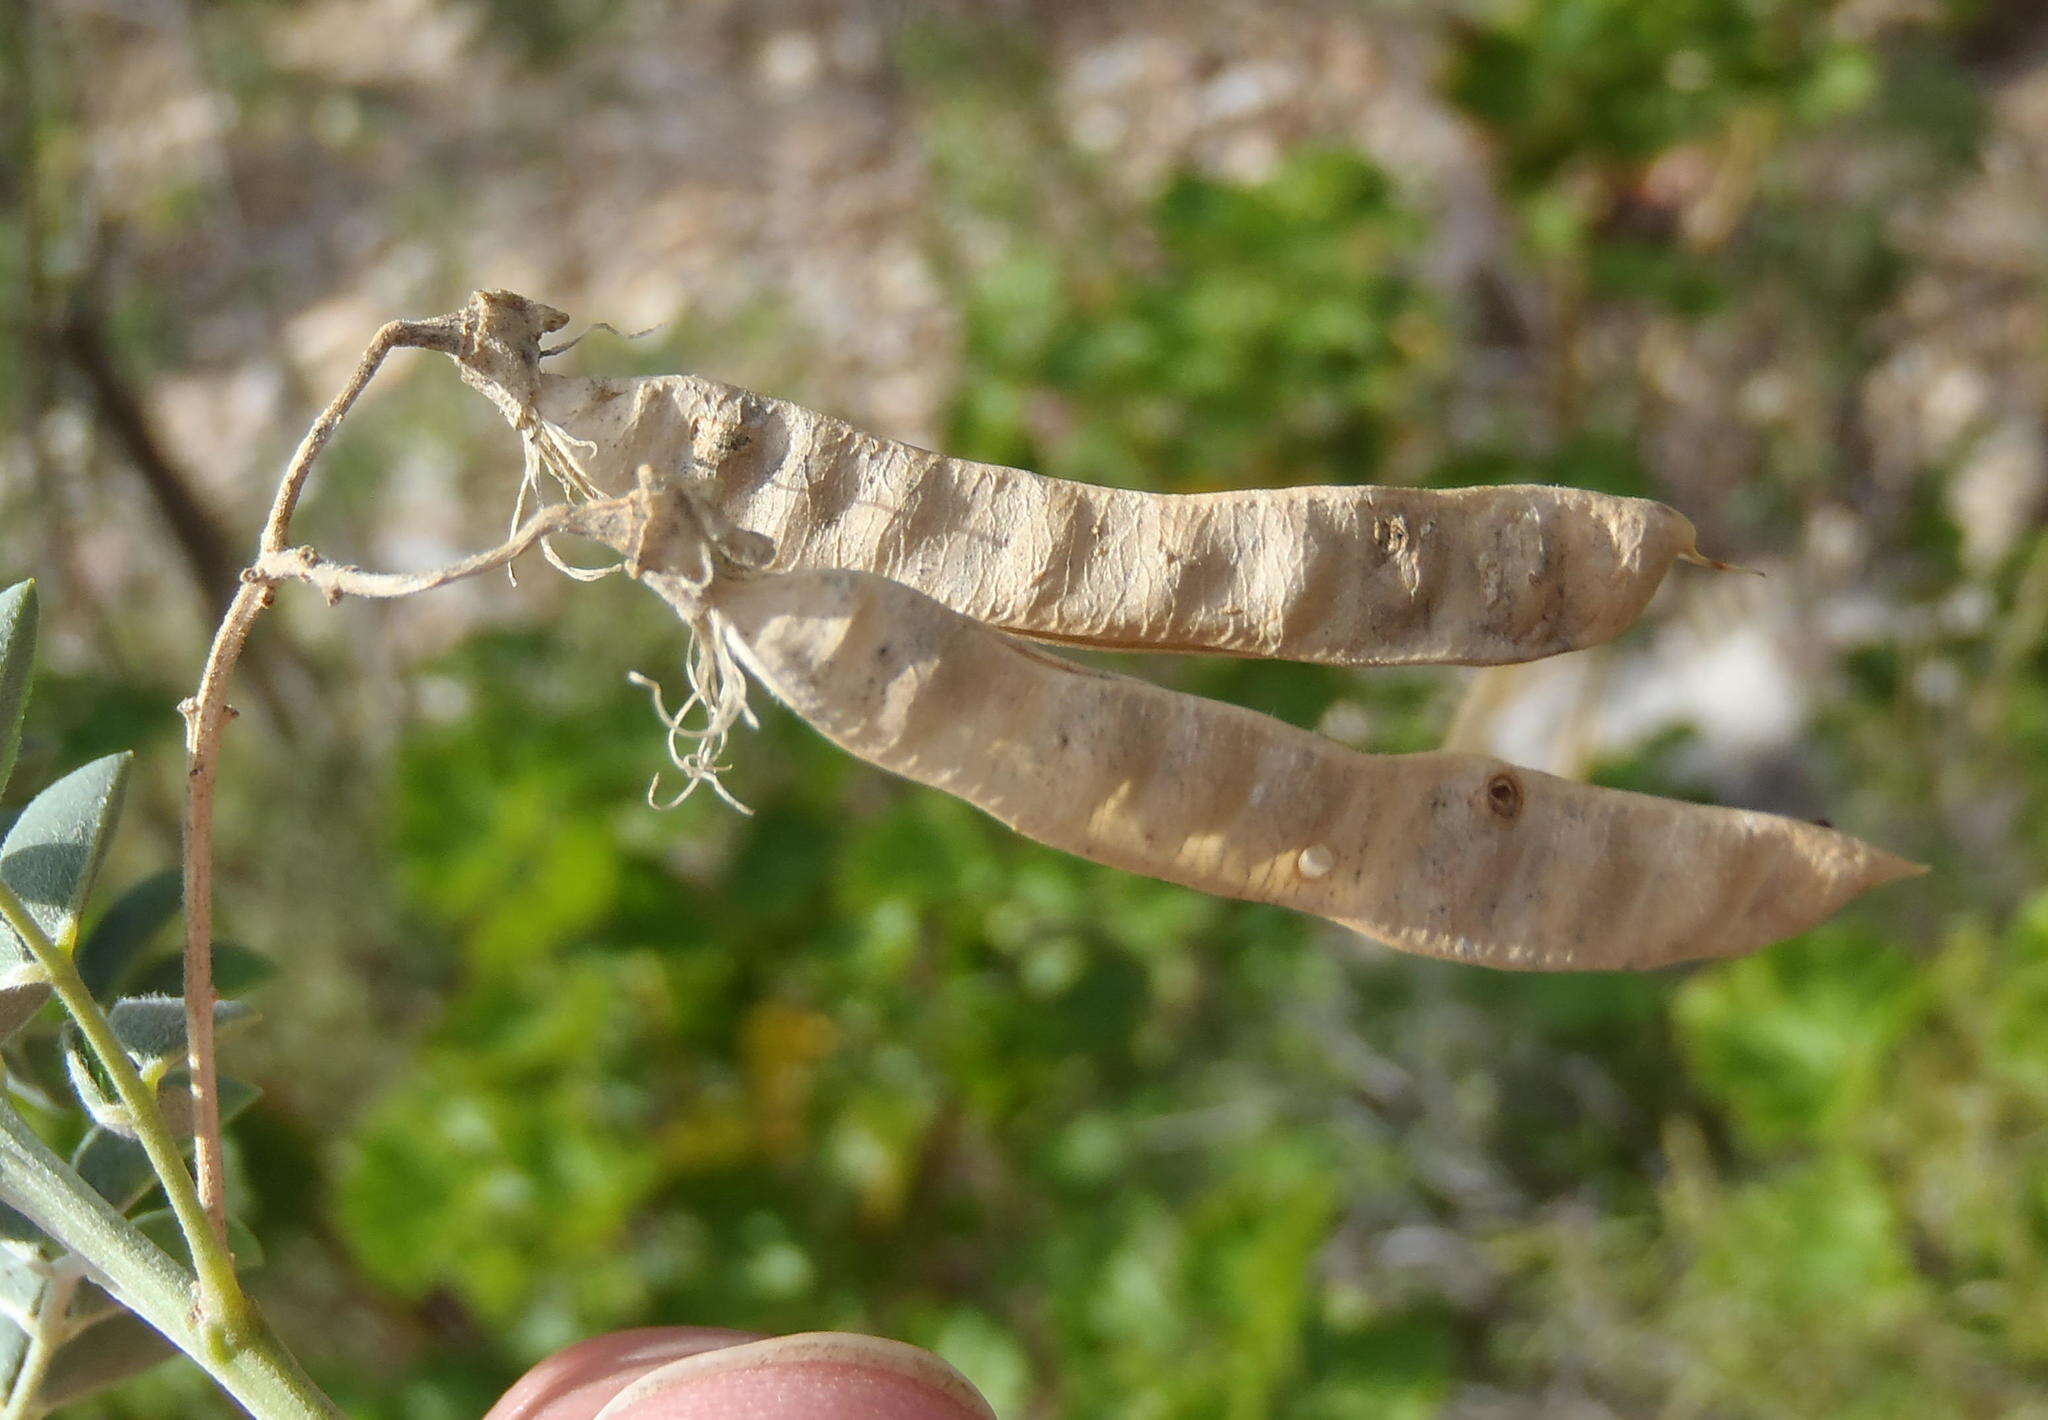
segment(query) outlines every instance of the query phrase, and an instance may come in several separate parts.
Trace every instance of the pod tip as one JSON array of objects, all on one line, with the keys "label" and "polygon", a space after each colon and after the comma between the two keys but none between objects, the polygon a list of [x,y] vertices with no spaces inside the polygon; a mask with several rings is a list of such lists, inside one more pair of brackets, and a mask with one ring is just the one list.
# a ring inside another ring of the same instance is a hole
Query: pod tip
[{"label": "pod tip", "polygon": [[1766,576],[1763,570],[1712,558],[1700,552],[1696,546],[1682,550],[1678,554],[1679,560],[1695,565],[1718,571],[1743,573],[1760,577]]}]

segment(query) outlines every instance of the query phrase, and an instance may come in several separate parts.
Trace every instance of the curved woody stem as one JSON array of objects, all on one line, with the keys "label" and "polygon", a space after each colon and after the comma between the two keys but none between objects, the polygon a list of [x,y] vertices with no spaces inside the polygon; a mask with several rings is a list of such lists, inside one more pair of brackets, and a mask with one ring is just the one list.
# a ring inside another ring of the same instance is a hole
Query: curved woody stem
[{"label": "curved woody stem", "polygon": [[[190,1072],[194,1107],[195,1168],[198,1192],[218,1246],[226,1251],[226,1209],[214,1034],[215,991],[212,974],[214,803],[221,735],[235,713],[225,698],[228,684],[257,618],[274,602],[276,573],[264,571],[264,564],[285,551],[291,521],[313,465],[390,351],[420,347],[460,357],[466,324],[459,314],[418,321],[395,321],[381,328],[364,352],[350,380],[304,436],[283,476],[261,535],[258,563],[241,573],[241,583],[214,636],[198,688],[179,708],[186,721],[187,777],[183,821],[183,860],[185,929],[184,970]],[[203,1287],[202,1308],[222,1319],[239,1311],[235,1298],[217,1295],[218,1287]],[[239,1290],[229,1272],[226,1286]]]},{"label": "curved woody stem", "polygon": [[[628,517],[627,500],[544,507],[518,527],[505,543],[447,567],[418,573],[379,573],[328,561],[309,547],[289,547],[290,525],[315,462],[391,351],[405,347],[438,351],[468,367],[476,352],[480,295],[469,310],[426,320],[391,322],[366,347],[349,381],[307,432],[286,468],[262,531],[257,558],[240,573],[240,584],[213,638],[196,692],[179,707],[186,721],[187,775],[183,819],[184,945],[185,1003],[192,1096],[198,1236],[191,1238],[198,1276],[198,1311],[230,1353],[267,1335],[240,1290],[227,1246],[225,1183],[213,1028],[218,997],[212,978],[213,868],[216,786],[222,733],[236,713],[225,698],[230,680],[257,620],[275,601],[277,583],[295,581],[312,585],[332,603],[348,595],[377,598],[411,595],[501,567],[556,532],[578,531],[602,537],[607,518]],[[173,1158],[178,1183],[188,1183],[181,1162]]]}]

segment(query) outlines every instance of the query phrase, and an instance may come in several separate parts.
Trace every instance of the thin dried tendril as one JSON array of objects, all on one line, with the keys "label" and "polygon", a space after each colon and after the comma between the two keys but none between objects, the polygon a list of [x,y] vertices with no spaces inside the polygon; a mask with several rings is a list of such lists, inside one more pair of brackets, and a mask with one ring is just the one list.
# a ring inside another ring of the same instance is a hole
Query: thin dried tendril
[{"label": "thin dried tendril", "polygon": [[557,345],[540,349],[538,353],[541,358],[549,358],[566,353],[594,333],[602,331],[628,342],[641,340],[660,331],[673,323],[671,319],[658,322],[653,325],[631,332],[622,331],[610,322],[598,321],[575,336]]},{"label": "thin dried tendril", "polygon": [[[522,474],[510,522],[512,530],[520,527],[530,502],[537,508],[548,506],[540,476],[545,473],[559,486],[566,502],[597,501],[605,496],[583,471],[580,456],[595,452],[595,444],[578,438],[528,409],[515,426],[521,438],[523,453]],[[582,567],[569,563],[556,552],[549,538],[539,541],[542,555],[552,567],[576,581],[591,582],[612,575],[619,570],[619,563],[600,567]],[[516,586],[518,578],[508,564],[507,576]]]},{"label": "thin dried tendril", "polygon": [[[674,712],[669,711],[659,683],[639,672],[629,672],[628,681],[649,691],[656,713],[666,729],[666,748],[671,764],[684,775],[685,784],[665,800],[660,797],[661,776],[657,773],[648,784],[648,805],[659,810],[674,809],[705,784],[734,809],[749,815],[753,812],[726,789],[718,776],[731,766],[720,762],[728,736],[735,725],[742,723],[753,729],[757,723],[746,701],[746,678],[724,638],[706,617],[690,625],[690,648],[684,663],[691,694]],[[691,715],[700,711],[701,723],[690,724]]]}]

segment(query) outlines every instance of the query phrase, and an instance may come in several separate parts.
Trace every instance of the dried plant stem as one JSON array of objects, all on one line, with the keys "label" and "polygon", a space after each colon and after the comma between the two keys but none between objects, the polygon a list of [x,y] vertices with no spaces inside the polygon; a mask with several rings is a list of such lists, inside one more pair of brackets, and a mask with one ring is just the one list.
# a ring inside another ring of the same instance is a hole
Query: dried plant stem
[{"label": "dried plant stem", "polygon": [[573,530],[586,521],[584,508],[553,504],[533,515],[503,544],[446,567],[415,573],[376,572],[327,561],[308,545],[263,555],[247,574],[266,588],[283,581],[301,581],[318,589],[332,604],[347,596],[380,599],[397,598],[431,590],[502,567],[550,535]]},{"label": "dried plant stem", "polygon": [[275,598],[270,587],[247,581],[238,590],[212,644],[197,695],[180,707],[187,719],[188,768],[183,817],[183,891],[185,924],[184,989],[187,1017],[188,1064],[194,1105],[195,1173],[211,1234],[223,1242],[226,1237],[225,1183],[212,1019],[218,999],[212,977],[212,878],[214,802],[220,731],[233,713],[225,700],[225,686],[258,614]]},{"label": "dried plant stem", "polygon": [[367,572],[321,559],[311,547],[266,551],[249,570],[215,636],[196,696],[183,706],[188,722],[188,770],[184,818],[184,853],[186,937],[185,984],[190,1073],[193,1081],[195,1152],[200,1197],[216,1238],[225,1239],[225,1197],[212,1012],[218,999],[211,976],[214,809],[220,733],[233,713],[225,699],[226,684],[259,615],[273,603],[278,581],[303,581],[317,588],[332,602],[346,595],[388,599],[428,590],[501,567],[545,537],[575,522],[581,510],[558,505],[537,513],[505,544],[443,569],[407,574]]},{"label": "dried plant stem", "polygon": [[[332,602],[346,595],[386,598],[422,592],[502,566],[553,533],[568,530],[585,519],[586,510],[560,506],[541,509],[500,546],[443,569],[417,573],[377,573],[324,560],[310,547],[287,547],[290,523],[315,462],[386,357],[395,348],[423,348],[458,355],[465,330],[459,316],[388,324],[369,344],[346,386],[309,430],[288,465],[269,512],[255,562],[240,574],[240,584],[213,638],[197,691],[180,708],[186,719],[188,764],[183,824],[185,942],[184,985],[193,1104],[196,1195],[204,1236],[191,1242],[200,1266],[202,1308],[225,1324],[248,1310],[226,1249],[226,1205],[213,1016],[218,1000],[212,977],[213,871],[216,786],[222,733],[235,713],[227,700],[227,687],[258,619],[274,602],[276,583],[299,580],[315,587]],[[169,1163],[181,1185],[187,1178],[175,1155]],[[205,1260],[216,1253],[222,1265],[217,1269]]]},{"label": "dried plant stem", "polygon": [[[187,724],[187,787],[185,799],[183,864],[185,925],[184,983],[194,1112],[195,1166],[199,1196],[219,1247],[225,1251],[226,1207],[213,1028],[217,996],[212,977],[212,895],[215,792],[221,734],[234,713],[226,698],[227,686],[258,616],[274,601],[274,591],[263,574],[253,567],[242,572],[242,582],[216,632],[196,694],[180,707]],[[386,357],[395,348],[426,348],[453,355],[460,350],[464,330],[458,317],[392,322],[381,329],[366,349],[348,382],[306,434],[285,471],[261,536],[260,558],[285,551],[291,520],[314,463]]]}]

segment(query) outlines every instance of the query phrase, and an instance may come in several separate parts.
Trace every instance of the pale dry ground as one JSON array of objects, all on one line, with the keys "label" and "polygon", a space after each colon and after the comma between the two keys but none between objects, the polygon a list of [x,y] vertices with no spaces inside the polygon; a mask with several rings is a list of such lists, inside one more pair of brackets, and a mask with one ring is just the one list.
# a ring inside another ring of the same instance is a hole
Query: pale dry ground
[{"label": "pale dry ground", "polygon": [[[478,5],[442,0],[323,0],[248,21],[267,78],[240,102],[230,98],[219,34],[198,29],[182,0],[63,7],[54,37],[96,80],[71,96],[87,137],[80,176],[85,206],[120,228],[113,273],[156,291],[182,348],[149,375],[145,401],[167,445],[226,519],[258,498],[289,439],[382,320],[454,308],[471,288],[502,286],[628,330],[679,320],[713,332],[770,311],[774,337],[704,342],[706,373],[803,399],[886,436],[933,444],[954,368],[954,310],[934,253],[935,203],[922,93],[895,65],[907,28],[978,7],[884,3],[627,4],[562,56],[528,69]],[[1049,61],[1047,126],[1087,157],[1103,200],[1133,208],[1182,166],[1256,179],[1301,141],[1354,142],[1381,160],[1436,223],[1430,277],[1450,289],[1488,276],[1540,332],[1545,303],[1509,250],[1483,144],[1428,87],[1435,48],[1426,12],[1297,2],[1271,5],[1016,5],[1002,13],[1036,31]],[[1936,210],[1900,212],[1895,223],[1922,255],[1880,365],[1853,409],[1881,519],[1933,462],[1952,463],[1972,557],[1992,560],[2048,493],[2043,312],[2032,281],[2048,232],[2039,179],[2048,169],[2048,62],[2002,69],[1984,168]],[[1573,354],[1585,388],[1646,386],[1652,395],[1648,454],[1667,498],[1694,517],[1712,551],[1724,501],[1769,447],[1831,440],[1842,417],[1768,302],[1705,327],[1631,318],[1579,332]],[[361,555],[418,562],[476,543],[461,452],[425,440]],[[1648,176],[1645,196],[1709,242],[1727,221],[1726,154],[1681,149]],[[1546,397],[1543,372],[1511,351],[1470,363],[1447,417]],[[1857,527],[1816,508],[1797,592],[1848,589],[1864,571]],[[102,597],[134,604],[169,591],[160,557],[74,556]],[[79,491],[94,553],[155,533],[132,499]],[[1814,151],[1805,181],[1844,194],[1884,183],[1868,155]],[[60,407],[48,431],[56,465],[114,464],[73,411]],[[452,631],[483,608],[453,599],[401,617]],[[944,247],[971,256],[998,236],[950,217]],[[1895,3],[1848,6],[1844,25],[1884,24]]]}]

